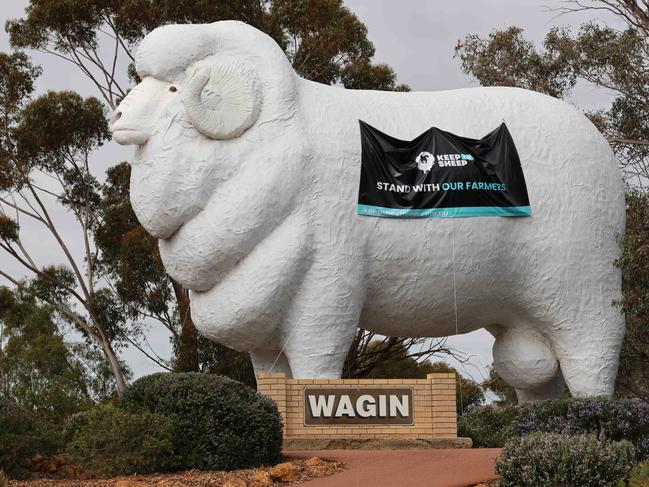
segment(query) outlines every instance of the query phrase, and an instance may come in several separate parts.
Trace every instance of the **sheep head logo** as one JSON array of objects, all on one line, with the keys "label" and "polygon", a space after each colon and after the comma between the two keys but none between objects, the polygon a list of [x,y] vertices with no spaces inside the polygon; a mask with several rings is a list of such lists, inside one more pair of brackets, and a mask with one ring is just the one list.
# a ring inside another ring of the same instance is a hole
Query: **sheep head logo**
[{"label": "sheep head logo", "polygon": [[434,157],[430,152],[424,151],[419,154],[415,160],[418,169],[426,174],[431,170],[434,164]]}]

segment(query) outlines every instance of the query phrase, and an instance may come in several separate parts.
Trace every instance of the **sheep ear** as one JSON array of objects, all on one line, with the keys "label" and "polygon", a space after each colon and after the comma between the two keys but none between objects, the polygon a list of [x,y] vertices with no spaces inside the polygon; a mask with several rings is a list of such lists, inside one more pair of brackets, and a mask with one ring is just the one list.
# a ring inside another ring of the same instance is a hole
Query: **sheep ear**
[{"label": "sheep ear", "polygon": [[183,101],[189,119],[196,129],[204,135],[213,139],[226,139],[238,137],[256,121],[261,109],[262,99],[259,79],[254,69],[245,63],[230,62],[225,64],[208,63],[196,68],[190,76],[183,89]]}]

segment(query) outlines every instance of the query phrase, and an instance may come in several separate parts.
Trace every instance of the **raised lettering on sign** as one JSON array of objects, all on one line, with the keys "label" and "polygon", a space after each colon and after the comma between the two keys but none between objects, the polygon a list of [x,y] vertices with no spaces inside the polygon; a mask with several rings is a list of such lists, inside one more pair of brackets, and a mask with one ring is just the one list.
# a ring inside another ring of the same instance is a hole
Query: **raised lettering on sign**
[{"label": "raised lettering on sign", "polygon": [[414,424],[413,406],[412,402],[413,393],[411,388],[327,388],[305,387],[304,392],[304,411],[305,425],[376,425],[380,424],[391,425],[409,425]]}]

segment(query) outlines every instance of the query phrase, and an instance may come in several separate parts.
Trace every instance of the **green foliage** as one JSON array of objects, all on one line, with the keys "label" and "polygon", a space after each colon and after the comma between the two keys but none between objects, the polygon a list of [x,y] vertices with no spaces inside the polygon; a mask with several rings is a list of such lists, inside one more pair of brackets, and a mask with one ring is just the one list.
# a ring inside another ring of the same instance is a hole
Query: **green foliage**
[{"label": "green foliage", "polygon": [[51,308],[38,305],[31,296],[13,292],[5,287],[0,287],[0,379],[0,394],[16,403],[19,407],[32,412],[39,418],[47,422],[60,423],[70,414],[86,408],[92,403],[91,394],[86,384],[86,370],[78,357],[71,353],[59,332]]},{"label": "green foliage", "polygon": [[463,376],[454,368],[443,362],[439,362],[433,363],[427,362],[428,373],[455,373],[457,378],[456,397],[456,407],[458,414],[462,414],[466,411],[474,407],[478,406],[484,402],[484,392],[480,385],[468,378]]},{"label": "green foliage", "polygon": [[70,292],[73,292],[76,277],[73,271],[68,267],[60,265],[49,265],[41,268],[34,278],[28,282],[27,290],[31,295],[36,296],[46,302],[50,303],[67,302]]},{"label": "green foliage", "polygon": [[386,91],[410,91],[409,85],[403,84],[396,84],[396,74],[387,64],[373,64],[364,59],[361,59],[349,64],[342,69],[340,75],[340,81],[343,86],[348,89],[370,89]]},{"label": "green foliage", "polygon": [[41,69],[33,66],[27,55],[21,52],[16,52],[9,54],[0,52],[0,109],[3,115],[0,119],[0,133],[5,132],[7,128],[15,123],[21,110],[29,98],[34,88],[34,81],[41,74]]},{"label": "green foliage", "polygon": [[619,478],[625,476],[633,468],[635,457],[633,445],[627,441],[611,442],[599,439],[594,435],[565,435],[549,433],[536,433],[508,442],[496,462],[496,472],[503,477],[499,484],[503,487],[536,486],[541,487],[548,486],[595,487],[614,486]]},{"label": "green foliage", "polygon": [[95,29],[99,28],[104,21],[102,17],[108,7],[116,3],[111,0],[88,0],[46,1],[41,0],[32,2],[27,8],[26,12],[31,22],[11,21],[7,22],[6,27],[7,32],[11,34],[14,47],[25,48],[29,47],[37,49],[46,47],[52,39],[52,33],[64,34],[53,40],[56,48],[60,50],[69,49],[70,44],[90,48],[97,45]]},{"label": "green foliage", "polygon": [[0,214],[0,239],[7,242],[13,242],[17,241],[19,232],[19,224],[4,214]]},{"label": "green foliage", "polygon": [[501,447],[510,439],[518,436],[513,427],[513,422],[516,417],[518,412],[516,406],[483,406],[475,408],[467,412],[458,418],[458,436],[463,437],[471,437],[474,447],[485,448],[492,448]]},{"label": "green foliage", "polygon": [[256,379],[249,353],[239,352],[217,343],[211,341],[204,337],[199,335],[198,338],[198,351],[199,365],[202,372],[228,377],[229,378],[242,383],[256,390]]},{"label": "green foliage", "polygon": [[[480,404],[484,401],[484,393],[481,387],[473,381],[463,376],[454,368],[443,362],[419,361],[408,355],[408,351],[401,345],[396,345],[391,353],[378,359],[374,368],[367,374],[367,378],[386,379],[425,379],[428,373],[457,373],[458,383],[456,390],[456,406],[458,414],[462,414],[464,410]],[[368,355],[376,352],[381,343],[377,342],[370,344],[366,353]]]},{"label": "green foliage", "polygon": [[[73,210],[86,209],[85,204],[90,204],[92,210],[98,203],[97,182],[88,171],[81,171],[77,164],[86,164],[89,153],[103,144],[109,137],[105,109],[99,100],[91,97],[84,99],[74,92],[64,91],[60,92],[49,92],[25,104],[20,112],[14,112],[12,123],[0,128],[0,162],[0,167],[14,177],[7,177],[0,189],[7,190],[19,190],[27,183],[26,179],[32,170],[41,170],[53,175],[57,175],[66,189],[59,198],[60,202]],[[28,77],[28,73],[22,73],[23,77]],[[11,107],[4,110],[15,110]]]},{"label": "green foliage", "polygon": [[74,437],[75,435],[81,428],[86,426],[87,422],[88,415],[88,411],[82,411],[73,414],[66,418],[65,422],[62,426],[62,433],[64,444],[68,445]]},{"label": "green foliage", "polygon": [[28,160],[36,167],[59,173],[77,183],[78,172],[69,174],[63,172],[70,158],[86,155],[110,138],[104,105],[94,97],[84,99],[76,93],[68,91],[56,92],[51,91],[34,100],[26,106],[21,115],[20,122],[14,129],[18,155],[20,159]]},{"label": "green foliage", "polygon": [[458,41],[455,54],[460,58],[464,72],[474,76],[483,86],[516,86],[530,89],[561,98],[568,97],[579,80],[604,89],[614,98],[609,108],[591,114],[591,120],[609,137],[627,178],[643,187],[649,174],[645,160],[649,155],[649,100],[649,27],[645,9],[634,2],[620,2],[614,1],[601,8],[617,14],[629,27],[621,30],[594,22],[583,24],[575,35],[566,29],[553,28],[545,37],[542,50],[537,50],[533,44],[524,38],[522,29],[515,27],[493,32],[484,39],[475,34]]},{"label": "green foliage", "polygon": [[[378,340],[371,342],[365,351],[360,351],[360,353],[372,358],[376,362],[366,377],[379,379],[386,378],[424,379],[429,372],[431,365],[429,361],[418,361],[416,358],[409,356],[408,351],[403,345],[399,344],[392,346],[388,353],[382,353],[388,344]],[[355,353],[359,354],[359,350]]]},{"label": "green foliage", "polygon": [[135,412],[147,411],[165,415],[174,421],[174,437],[173,442],[175,455],[168,466],[173,469],[187,469],[192,468],[221,470],[254,467],[275,462],[281,458],[282,435],[281,419],[274,402],[244,385],[229,379],[212,375],[194,373],[156,374],[136,380],[128,390],[120,406],[128,411]]},{"label": "green foliage", "polygon": [[647,357],[649,353],[649,194],[637,191],[628,191],[626,195],[627,216],[625,233],[621,240],[622,254],[617,263],[622,272],[623,300],[620,304],[625,314],[626,322],[626,331],[622,348],[616,386],[619,391],[633,396],[640,397],[649,403],[649,361]]},{"label": "green foliage", "polygon": [[617,487],[645,487],[649,486],[649,461],[645,461],[636,465],[629,475],[627,479],[622,479],[618,480]]},{"label": "green foliage", "polygon": [[25,478],[30,476],[34,458],[37,454],[43,457],[47,457],[59,451],[63,445],[63,438],[59,430],[50,423],[19,407],[5,398],[0,398],[0,468],[9,476],[15,478]]},{"label": "green foliage", "polygon": [[374,47],[367,37],[367,29],[363,23],[343,5],[342,0],[272,0],[271,5],[271,17],[282,29],[285,50],[296,71],[304,78],[326,84],[334,84],[342,81],[345,86],[368,89],[374,88],[391,90],[395,88],[395,73],[385,65],[372,65],[370,60],[374,54]]},{"label": "green foliage", "polygon": [[115,280],[118,296],[128,305],[125,310],[132,319],[139,317],[138,310],[143,310],[161,319],[168,310],[168,303],[172,298],[172,290],[160,258],[156,239],[147,233],[139,223],[130,205],[129,194],[130,164],[123,162],[108,169],[106,181],[102,188],[102,195],[99,213],[99,222],[93,234],[101,253],[98,263],[98,269],[102,274]]},{"label": "green foliage", "polygon": [[106,476],[148,473],[165,470],[173,453],[173,424],[171,419],[159,414],[146,412],[130,413],[109,404],[94,408],[87,413],[77,426],[72,439],[66,447],[66,457],[69,462],[80,465],[92,473]]},{"label": "green foliage", "polygon": [[430,365],[430,358],[445,355],[461,360],[463,356],[446,346],[446,338],[432,339],[424,337],[412,338],[389,337],[378,335],[373,332],[359,328],[349,349],[343,366],[342,377],[347,378],[425,378]]},{"label": "green foliage", "polygon": [[277,40],[281,41],[282,33],[267,11],[269,2],[265,0],[241,0],[214,2],[202,2],[198,0],[192,0],[181,2],[166,0],[160,0],[155,3],[143,0],[122,0],[114,3],[118,7],[106,13],[115,13],[115,23],[121,36],[130,43],[135,43],[156,27],[170,23],[209,23],[221,20],[241,20],[266,32]]},{"label": "green foliage", "polygon": [[21,112],[34,89],[34,82],[41,72],[39,68],[33,66],[27,56],[19,52],[10,54],[0,53],[0,115],[0,164],[0,191],[4,191],[21,185],[21,181],[24,179],[26,170],[22,165],[13,160],[15,143],[12,139],[10,129],[15,126],[19,119]]},{"label": "green foliage", "polygon": [[9,487],[9,481],[4,471],[5,470],[0,469],[0,487]]},{"label": "green foliage", "polygon": [[495,402],[500,405],[514,405],[518,403],[518,401],[515,389],[504,381],[498,374],[492,366],[489,370],[489,376],[480,384],[483,389],[496,395],[499,398]]},{"label": "green foliage", "polygon": [[[645,24],[644,31],[633,26],[625,30],[590,23],[582,25],[577,35],[573,38],[567,34],[559,37],[557,41],[570,60],[571,69],[580,77],[600,86],[613,90],[616,94],[610,109],[605,115],[605,129],[609,136],[635,140],[649,140],[649,108],[646,104],[649,100],[649,57],[647,49],[649,45],[649,24]],[[649,154],[649,150],[646,146],[633,144],[615,144],[614,147],[622,159],[638,162]]]},{"label": "green foliage", "polygon": [[[87,387],[94,402],[101,402],[115,398],[118,394],[114,372],[107,361],[104,352],[90,340],[86,340],[81,342],[68,343],[68,349],[75,357],[79,362],[83,363],[86,372],[84,383]],[[119,365],[126,382],[130,381],[132,377],[132,372],[128,365],[123,361],[119,359]]]},{"label": "green foliage", "polygon": [[543,45],[545,50],[538,53],[533,43],[525,39],[521,28],[512,26],[502,31],[494,31],[485,39],[473,34],[467,36],[456,44],[456,55],[460,58],[463,71],[476,77],[482,86],[516,86],[548,94],[557,97],[565,96],[576,84],[576,73],[570,68],[568,56],[559,49],[558,39],[566,35],[565,31],[555,28],[548,33]]}]

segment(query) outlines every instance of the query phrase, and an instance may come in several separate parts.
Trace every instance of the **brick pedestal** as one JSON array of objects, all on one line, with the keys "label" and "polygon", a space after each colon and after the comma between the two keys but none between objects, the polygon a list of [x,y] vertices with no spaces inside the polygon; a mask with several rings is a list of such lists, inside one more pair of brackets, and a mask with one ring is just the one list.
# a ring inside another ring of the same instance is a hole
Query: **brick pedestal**
[{"label": "brick pedestal", "polygon": [[[456,376],[452,373],[440,373],[428,374],[426,379],[287,379],[283,373],[262,374],[257,377],[258,391],[274,400],[283,419],[285,439],[305,439],[309,438],[326,439],[357,438],[373,439],[390,438],[415,439],[445,438],[452,439],[457,437],[456,390]],[[366,387],[379,388],[410,387],[413,391],[413,403],[414,423],[410,425],[347,425],[305,426],[304,421],[304,390],[306,386],[327,388],[354,389]]]}]

